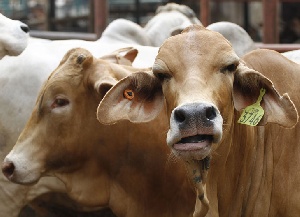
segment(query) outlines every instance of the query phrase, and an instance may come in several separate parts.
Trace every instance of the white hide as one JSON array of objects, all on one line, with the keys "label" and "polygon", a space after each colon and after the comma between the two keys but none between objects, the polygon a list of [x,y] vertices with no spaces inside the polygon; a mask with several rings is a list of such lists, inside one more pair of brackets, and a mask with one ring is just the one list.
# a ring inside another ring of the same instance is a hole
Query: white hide
[{"label": "white hide", "polygon": [[180,33],[183,29],[192,24],[201,24],[201,23],[196,16],[192,9],[187,6],[183,5],[179,5],[174,3],[168,3],[167,5],[161,6],[157,9],[156,14],[153,18],[148,21],[144,28],[147,35],[150,40],[151,40],[152,46],[159,46],[163,43],[165,39],[173,35],[173,31],[174,32]]},{"label": "white hide", "polygon": [[14,56],[16,56],[22,53],[26,47],[28,42],[29,33],[29,29],[27,25],[17,20],[12,20],[6,17],[0,13],[0,59],[7,55]]},{"label": "white hide", "polygon": [[299,64],[300,64],[300,50],[298,49],[299,50],[294,50],[282,53],[282,55],[283,55],[289,59]]},{"label": "white hide", "polygon": [[108,28],[106,28],[102,34],[101,39],[102,37],[102,41],[104,44],[104,42],[109,44],[117,42],[121,42],[125,43],[142,45],[147,46],[151,46],[151,42],[147,35],[146,34],[145,30],[139,25],[129,20],[124,19],[120,18],[113,21],[109,24]]},{"label": "white hide", "polygon": [[[223,22],[217,22],[210,25],[206,28],[220,33],[228,40],[229,40],[238,56],[241,57],[252,50],[259,49],[255,44],[255,43],[247,32],[240,26],[234,23],[222,21]],[[300,50],[293,50],[291,51],[280,53],[290,60],[300,64]]]},{"label": "white hide", "polygon": [[220,33],[232,44],[233,48],[238,56],[241,57],[247,53],[253,50],[257,49],[254,42],[248,33],[240,26],[234,23],[222,21],[223,22],[218,22],[208,25],[206,28]]}]

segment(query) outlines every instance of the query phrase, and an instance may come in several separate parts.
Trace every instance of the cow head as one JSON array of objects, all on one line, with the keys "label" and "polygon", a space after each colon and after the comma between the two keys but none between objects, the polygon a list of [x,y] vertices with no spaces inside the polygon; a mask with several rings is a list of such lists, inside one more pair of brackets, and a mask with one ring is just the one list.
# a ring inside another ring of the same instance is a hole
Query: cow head
[{"label": "cow head", "polygon": [[239,58],[233,50],[232,46],[221,34],[206,29],[198,25],[194,25],[184,30],[182,34],[168,38],[160,48],[153,67],[153,73],[139,73],[128,76],[113,87],[106,95],[98,107],[99,121],[105,124],[110,124],[122,119],[127,119],[133,122],[146,122],[155,118],[162,108],[165,108],[170,119],[167,141],[168,145],[176,155],[186,160],[194,159],[200,160],[211,154],[223,140],[227,138],[238,119],[236,110],[239,111],[257,101],[261,88],[267,89],[261,103],[265,113],[258,125],[264,125],[270,121],[286,127],[292,127],[297,123],[298,115],[294,105],[290,100],[287,94],[280,96],[274,87],[271,81],[260,73],[249,68]]},{"label": "cow head", "polygon": [[6,17],[0,13],[0,33],[1,31],[0,40],[0,59],[2,59],[5,55],[16,56],[21,54],[25,49],[27,47],[29,35],[29,27],[25,24],[17,20],[12,20]]},{"label": "cow head", "polygon": [[202,25],[200,21],[197,17],[192,9],[187,6],[174,3],[169,3],[163,6],[159,6],[154,17],[149,20],[145,26],[144,29],[151,41],[153,46],[159,47],[164,41],[164,40],[173,35],[179,34],[182,30],[188,26],[193,24],[197,24]]},{"label": "cow head", "polygon": [[[3,172],[9,180],[22,184],[29,184],[37,182],[42,175],[57,173],[68,173],[78,169],[91,157],[94,152],[93,144],[99,143],[101,135],[93,133],[100,127],[95,114],[98,105],[101,99],[107,91],[119,80],[129,74],[132,67],[115,64],[102,59],[96,59],[85,49],[77,48],[71,50],[65,55],[60,64],[49,77],[40,91],[35,107],[31,116],[12,151],[8,154],[4,161],[2,168]],[[129,49],[131,53],[133,49]]]}]

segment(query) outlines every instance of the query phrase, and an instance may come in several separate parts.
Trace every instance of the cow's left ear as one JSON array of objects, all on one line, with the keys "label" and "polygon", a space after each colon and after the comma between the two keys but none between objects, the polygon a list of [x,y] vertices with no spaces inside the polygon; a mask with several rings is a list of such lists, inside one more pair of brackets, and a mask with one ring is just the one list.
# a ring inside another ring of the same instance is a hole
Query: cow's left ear
[{"label": "cow's left ear", "polygon": [[100,57],[101,59],[106,60],[110,62],[122,65],[127,65],[132,66],[132,64],[136,57],[138,53],[138,50],[132,47],[125,47],[127,48],[122,48],[115,51],[107,55]]},{"label": "cow's left ear", "polygon": [[298,121],[298,113],[296,108],[294,104],[291,100],[287,93],[286,93],[281,96],[275,88],[271,80],[266,77],[260,73],[254,70],[247,67],[244,63],[240,63],[234,77],[233,94],[233,99],[235,108],[239,111],[250,105],[254,104],[258,100],[260,93],[261,88],[264,88],[266,91],[264,95],[260,104],[263,109],[265,113],[258,125],[264,125],[268,123],[276,123],[284,127],[290,128],[295,126]]},{"label": "cow's left ear", "polygon": [[117,122],[121,120],[128,120],[132,122],[137,123],[147,122],[152,120],[158,116],[164,106],[164,98],[160,81],[151,73],[143,72],[138,72],[130,75],[121,80],[109,90],[100,103],[97,110],[97,118],[101,123],[106,124],[112,124]]}]

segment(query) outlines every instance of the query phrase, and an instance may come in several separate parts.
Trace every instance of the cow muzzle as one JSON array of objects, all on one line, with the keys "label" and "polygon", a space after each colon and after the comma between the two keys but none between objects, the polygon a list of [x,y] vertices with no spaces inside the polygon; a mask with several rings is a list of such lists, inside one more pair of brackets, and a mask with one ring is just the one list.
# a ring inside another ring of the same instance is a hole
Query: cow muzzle
[{"label": "cow muzzle", "polygon": [[2,164],[2,172],[9,181],[19,184],[29,185],[31,184],[35,184],[40,179],[41,175],[39,168],[35,165],[29,162],[24,161],[20,158],[11,157],[8,155],[4,160]]},{"label": "cow muzzle", "polygon": [[219,111],[216,106],[210,103],[205,103],[193,103],[185,104],[174,109],[172,112],[170,119],[170,129],[167,135],[167,141],[168,145],[172,148],[172,150],[176,155],[185,159],[191,159],[202,160],[211,153],[212,148],[213,144],[219,143],[221,139],[222,135],[222,131],[223,119]]}]

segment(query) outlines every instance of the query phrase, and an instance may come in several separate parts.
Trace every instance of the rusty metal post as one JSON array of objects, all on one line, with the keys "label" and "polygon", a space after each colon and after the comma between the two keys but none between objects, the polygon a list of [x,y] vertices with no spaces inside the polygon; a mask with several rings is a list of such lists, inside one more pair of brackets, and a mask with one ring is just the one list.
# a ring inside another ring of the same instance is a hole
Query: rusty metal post
[{"label": "rusty metal post", "polygon": [[93,0],[94,2],[94,31],[96,34],[98,38],[99,38],[106,27],[107,23],[108,14],[109,8],[108,1],[106,0]]},{"label": "rusty metal post", "polygon": [[278,21],[278,0],[263,0],[263,43],[279,43]]},{"label": "rusty metal post", "polygon": [[53,19],[55,19],[55,1],[53,0],[49,0],[48,3],[47,19],[47,27],[46,27],[48,31],[53,31],[55,30],[55,26],[53,22]]},{"label": "rusty metal post", "polygon": [[209,0],[200,0],[200,20],[205,27],[210,24],[210,11]]}]

